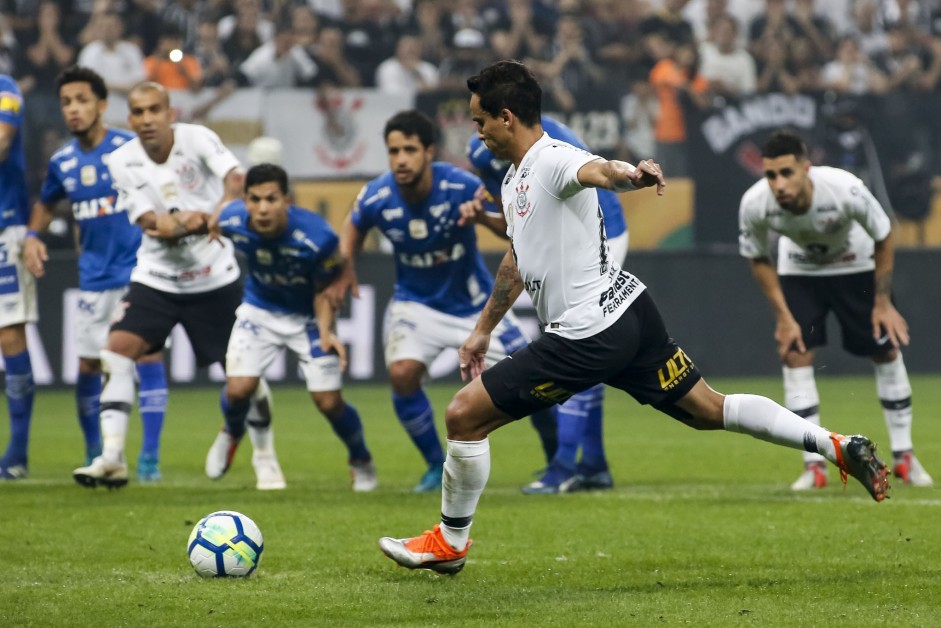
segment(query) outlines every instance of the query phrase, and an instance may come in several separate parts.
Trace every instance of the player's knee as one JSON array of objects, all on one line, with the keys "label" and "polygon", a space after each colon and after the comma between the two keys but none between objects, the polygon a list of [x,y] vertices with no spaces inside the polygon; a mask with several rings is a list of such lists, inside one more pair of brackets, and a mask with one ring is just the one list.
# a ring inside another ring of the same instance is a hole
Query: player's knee
[{"label": "player's knee", "polygon": [[226,384],[226,397],[228,402],[234,404],[245,402],[251,398],[255,391],[258,385],[258,380],[254,378],[230,378]]},{"label": "player's knee", "polygon": [[129,377],[134,378],[135,370],[135,365],[132,359],[119,353],[105,349],[100,352],[101,368],[104,373],[112,377]]},{"label": "player's knee", "polygon": [[389,366],[389,374],[390,384],[396,394],[405,396],[413,394],[420,388],[423,372],[420,367],[420,363],[411,361],[392,362]]},{"label": "player's knee", "polygon": [[79,360],[78,371],[80,375],[100,375],[102,371],[102,365],[100,359],[80,358]]},{"label": "player's knee", "polygon": [[339,391],[328,391],[324,392],[315,392],[311,393],[313,401],[320,413],[330,420],[338,418],[342,413],[345,404]]},{"label": "player's knee", "polygon": [[486,415],[475,401],[475,397],[468,391],[467,386],[456,394],[448,405],[445,415],[445,422],[448,438],[454,440],[478,440],[486,436],[487,430],[485,429]]}]

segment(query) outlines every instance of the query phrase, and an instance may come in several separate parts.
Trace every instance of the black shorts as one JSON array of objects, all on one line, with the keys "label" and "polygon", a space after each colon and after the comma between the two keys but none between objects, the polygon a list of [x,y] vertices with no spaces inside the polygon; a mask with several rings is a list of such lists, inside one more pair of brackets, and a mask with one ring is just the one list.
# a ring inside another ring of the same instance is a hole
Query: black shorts
[{"label": "black shorts", "polygon": [[241,301],[242,293],[241,281],[237,281],[206,293],[190,294],[175,294],[158,290],[133,281],[121,304],[123,315],[111,324],[111,330],[127,331],[141,337],[149,343],[148,353],[154,353],[162,349],[174,326],[179,323],[185,330],[194,351],[197,363],[201,367],[217,362],[224,364],[229,336],[236,318],[235,311]]},{"label": "black shorts", "polygon": [[866,357],[877,357],[891,350],[892,346],[890,342],[879,343],[873,338],[871,318],[874,302],[874,271],[841,275],[819,276],[792,275],[780,277],[781,287],[788,306],[801,329],[805,346],[809,349],[827,344],[826,319],[829,312],[833,311],[840,325],[844,350],[854,355]]},{"label": "black shorts", "polygon": [[577,340],[566,339],[554,334],[546,333],[529,345],[483,372],[482,382],[496,407],[514,418],[527,416],[538,410],[566,401],[570,396],[601,383],[626,391],[642,404],[649,404],[670,414],[668,407],[687,393],[701,378],[699,371],[689,358],[669,335],[652,298],[645,290],[611,327],[589,338]]}]

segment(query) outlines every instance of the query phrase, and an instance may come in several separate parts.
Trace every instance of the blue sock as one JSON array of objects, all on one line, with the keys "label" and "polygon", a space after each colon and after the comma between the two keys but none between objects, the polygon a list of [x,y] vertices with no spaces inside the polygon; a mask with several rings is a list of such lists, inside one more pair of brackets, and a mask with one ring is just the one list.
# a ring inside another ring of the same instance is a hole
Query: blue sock
[{"label": "blue sock", "polygon": [[231,404],[227,401],[227,387],[223,386],[220,402],[220,406],[225,420],[225,431],[232,436],[236,438],[242,438],[247,430],[246,418],[251,404],[251,399],[247,398]]},{"label": "blue sock", "polygon": [[392,397],[394,409],[399,420],[429,466],[444,464],[444,453],[435,428],[433,412],[429,401],[423,390],[420,389],[411,395],[403,396],[393,392]]},{"label": "blue sock", "polygon": [[87,455],[100,455],[102,446],[99,417],[100,409],[100,397],[102,386],[102,379],[100,374],[83,374],[79,373],[76,385],[76,401],[79,423],[83,433]]},{"label": "blue sock", "polygon": [[27,463],[29,434],[35,390],[30,358],[28,350],[12,356],[4,356],[6,367],[6,380],[5,384],[10,424],[10,441],[4,457],[8,463]]},{"label": "blue sock", "polygon": [[351,404],[346,404],[341,415],[335,420],[330,420],[330,424],[337,436],[341,439],[348,449],[350,461],[363,461],[371,459],[371,455],[365,443],[361,419],[356,409]]},{"label": "blue sock", "polygon": [[542,446],[547,463],[551,463],[557,451],[559,445],[558,424],[556,410],[552,408],[547,408],[533,413],[530,417],[531,423],[538,435]]},{"label": "blue sock", "polygon": [[574,474],[576,467],[576,460],[584,426],[583,393],[575,395],[563,404],[556,408],[558,427],[558,448],[551,464]]},{"label": "blue sock", "polygon": [[167,402],[167,383],[165,370],[163,362],[138,364],[136,366],[139,382],[139,405],[143,426],[143,438],[141,450],[141,454],[151,456],[155,458],[159,457],[160,438],[164,421]]},{"label": "blue sock", "polygon": [[582,456],[579,466],[579,471],[591,474],[607,470],[608,466],[605,455],[602,432],[603,414],[604,386],[597,386],[582,393],[591,397],[586,401],[586,414],[581,442]]}]

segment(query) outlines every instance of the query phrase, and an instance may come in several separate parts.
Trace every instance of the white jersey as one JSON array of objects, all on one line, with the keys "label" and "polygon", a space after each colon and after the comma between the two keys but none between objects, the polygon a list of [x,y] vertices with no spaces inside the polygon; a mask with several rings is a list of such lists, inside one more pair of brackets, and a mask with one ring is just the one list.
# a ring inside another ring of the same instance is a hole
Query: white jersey
[{"label": "white jersey", "polygon": [[741,256],[752,259],[769,256],[768,230],[780,233],[777,270],[780,275],[839,275],[874,270],[874,242],[885,240],[891,230],[891,222],[885,211],[859,178],[846,171],[830,167],[810,167],[809,174],[813,187],[811,206],[805,214],[795,215],[779,206],[766,180],[757,181],[742,197],[739,213],[739,247]]},{"label": "white jersey", "polygon": [[[174,143],[167,161],[159,165],[150,159],[138,138],[133,139],[111,153],[108,163],[114,186],[119,191],[118,204],[121,211],[125,211],[133,224],[149,210],[161,215],[178,211],[200,211],[211,215],[223,195],[223,179],[230,170],[240,165],[237,159],[222,143],[215,133],[202,126],[178,123],[173,126]],[[193,235],[171,244],[144,234],[131,280],[165,292],[182,294],[207,292],[229,284],[238,278],[239,272],[231,242],[226,239],[211,243],[206,235]]]},{"label": "white jersey", "polygon": [[545,135],[528,150],[518,168],[512,165],[503,181],[502,194],[508,234],[519,271],[545,331],[570,339],[582,339],[597,334],[616,322],[645,287],[636,277],[622,270],[617,262],[611,258],[596,189],[582,187],[576,175],[583,165],[600,157]]}]

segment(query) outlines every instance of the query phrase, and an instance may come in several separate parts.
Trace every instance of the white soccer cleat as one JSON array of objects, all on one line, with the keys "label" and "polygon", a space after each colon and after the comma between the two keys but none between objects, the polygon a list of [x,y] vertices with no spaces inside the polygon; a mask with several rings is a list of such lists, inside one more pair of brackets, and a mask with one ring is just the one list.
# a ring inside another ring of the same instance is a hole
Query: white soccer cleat
[{"label": "white soccer cleat", "polygon": [[232,436],[222,429],[217,435],[207,454],[205,465],[205,472],[208,477],[213,480],[218,480],[225,474],[231,465],[233,459],[238,446],[241,439]]},{"label": "white soccer cleat", "polygon": [[806,465],[805,469],[797,479],[791,484],[790,489],[794,491],[805,491],[827,487],[828,480],[825,462],[811,462]]},{"label": "white soccer cleat", "polygon": [[354,492],[370,492],[377,488],[378,482],[376,468],[372,459],[365,461],[352,461],[349,466],[352,479],[352,487]]},{"label": "white soccer cleat", "polygon": [[904,484],[919,487],[929,487],[933,486],[933,479],[922,466],[911,450],[900,454],[894,457],[893,474],[897,477],[901,479]]},{"label": "white soccer cleat", "polygon": [[281,490],[286,488],[286,481],[283,474],[274,451],[266,452],[254,452],[252,458],[252,464],[254,468],[256,476],[256,489],[261,490]]},{"label": "white soccer cleat", "polygon": [[78,484],[91,488],[101,485],[110,489],[124,487],[128,482],[128,468],[126,463],[110,461],[103,456],[98,456],[87,466],[78,468],[73,471],[73,477]]}]

